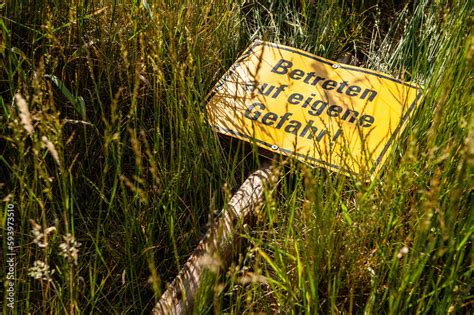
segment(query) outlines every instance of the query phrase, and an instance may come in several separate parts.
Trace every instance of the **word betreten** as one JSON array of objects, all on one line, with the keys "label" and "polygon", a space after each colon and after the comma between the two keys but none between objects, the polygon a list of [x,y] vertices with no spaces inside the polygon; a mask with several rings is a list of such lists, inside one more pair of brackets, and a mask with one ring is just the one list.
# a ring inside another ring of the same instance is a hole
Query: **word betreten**
[{"label": "word betreten", "polygon": [[[319,142],[326,135],[330,136],[328,130],[316,127],[313,120],[308,120],[305,126],[299,121],[289,119],[294,113],[288,112],[282,115],[281,116],[274,112],[269,112],[263,113],[266,109],[265,105],[259,102],[254,102],[246,110],[244,116],[251,120],[256,121],[268,126],[273,126],[277,129],[282,129],[284,126],[284,131],[288,133],[309,139],[315,140]],[[339,137],[342,131],[338,129],[330,141],[334,142]]]},{"label": "word betreten", "polygon": [[290,61],[281,58],[272,69],[271,72],[282,75],[288,74],[289,78],[293,80],[303,80],[304,83],[314,86],[319,83],[324,90],[334,90],[338,93],[353,97],[358,97],[361,99],[366,99],[371,102],[373,101],[377,94],[376,91],[369,89],[363,89],[357,85],[349,85],[348,81],[336,82],[338,81],[330,80],[319,76],[314,72],[305,73],[302,69],[290,69],[294,64]]}]

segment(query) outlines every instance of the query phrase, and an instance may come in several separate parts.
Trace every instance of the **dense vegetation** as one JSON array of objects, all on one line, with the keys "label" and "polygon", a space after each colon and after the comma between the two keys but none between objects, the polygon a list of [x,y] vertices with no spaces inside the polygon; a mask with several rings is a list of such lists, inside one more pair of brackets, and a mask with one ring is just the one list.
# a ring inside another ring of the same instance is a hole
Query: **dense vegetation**
[{"label": "dense vegetation", "polygon": [[203,100],[219,78],[255,38],[293,46],[333,60],[347,54],[363,66],[424,85],[425,94],[421,105],[393,150],[381,175],[369,183],[290,160],[281,161],[281,179],[277,188],[270,191],[256,227],[244,235],[246,249],[229,270],[222,271],[198,313],[364,313],[466,313],[472,306],[472,280],[474,121],[472,117],[473,13],[472,1],[253,1],[71,1],[21,1],[0,3],[0,178],[2,206],[2,251],[0,278],[5,281],[2,310],[7,315],[7,211],[9,203],[15,208],[15,313],[148,313],[232,193],[261,160],[256,148],[215,135],[203,121]]}]

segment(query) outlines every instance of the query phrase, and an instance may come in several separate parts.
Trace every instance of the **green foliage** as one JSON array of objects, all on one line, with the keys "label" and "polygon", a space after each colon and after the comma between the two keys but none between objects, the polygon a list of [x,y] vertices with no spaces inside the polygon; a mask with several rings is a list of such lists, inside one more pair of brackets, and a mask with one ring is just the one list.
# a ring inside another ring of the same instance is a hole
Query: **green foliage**
[{"label": "green foliage", "polygon": [[[197,313],[342,313],[466,313],[472,306],[473,187],[474,123],[472,116],[473,37],[471,31],[473,9],[470,1],[214,1],[186,1],[78,2],[69,4],[59,1],[10,1],[0,5],[0,184],[2,188],[2,258],[0,278],[5,281],[7,203],[15,205],[16,279],[15,313],[148,313],[234,190],[259,163],[257,148],[216,136],[203,121],[203,101],[214,84],[254,38],[268,40],[297,47],[333,60],[348,52],[364,66],[423,84],[425,93],[421,106],[388,160],[382,175],[370,184],[288,160],[281,162],[282,182],[268,196],[257,227],[242,236],[248,248],[216,282],[210,282]],[[45,262],[51,271],[40,280],[28,275],[37,261]],[[68,251],[78,245],[77,263],[72,252],[64,254],[64,245]],[[5,293],[2,312],[8,312]]]}]

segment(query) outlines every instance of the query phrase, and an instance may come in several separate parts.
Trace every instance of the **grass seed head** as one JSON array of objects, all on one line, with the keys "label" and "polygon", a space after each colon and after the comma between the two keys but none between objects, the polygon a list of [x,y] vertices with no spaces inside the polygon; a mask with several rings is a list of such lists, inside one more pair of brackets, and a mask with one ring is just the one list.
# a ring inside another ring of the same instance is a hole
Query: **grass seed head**
[{"label": "grass seed head", "polygon": [[64,237],[63,235],[64,242],[59,245],[60,249],[61,250],[60,255],[67,259],[70,262],[74,262],[75,265],[77,265],[78,259],[78,250],[81,245],[81,243],[77,242],[74,237],[69,233],[67,233]]},{"label": "grass seed head", "polygon": [[31,117],[26,100],[25,100],[21,94],[17,93],[16,95],[15,93],[15,101],[17,105],[21,122],[24,128],[30,136],[32,136],[34,131],[34,130]]},{"label": "grass seed head", "polygon": [[42,261],[38,260],[34,261],[34,266],[28,269],[28,275],[34,278],[35,279],[48,281],[52,281],[51,275],[55,272],[50,270],[49,265]]}]

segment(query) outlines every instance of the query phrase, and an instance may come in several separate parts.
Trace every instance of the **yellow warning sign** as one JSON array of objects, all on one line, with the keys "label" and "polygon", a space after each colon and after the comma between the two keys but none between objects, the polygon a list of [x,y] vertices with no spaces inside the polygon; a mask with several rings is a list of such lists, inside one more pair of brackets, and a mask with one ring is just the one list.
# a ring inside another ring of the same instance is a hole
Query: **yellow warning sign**
[{"label": "yellow warning sign", "polygon": [[408,118],[413,112],[421,95],[420,87],[391,77],[385,74],[328,60],[291,47],[259,41],[251,45],[216,85],[208,97],[207,110],[209,124],[218,132],[251,142],[267,149],[346,174],[374,176],[380,169],[388,154],[391,146],[404,129]]}]

